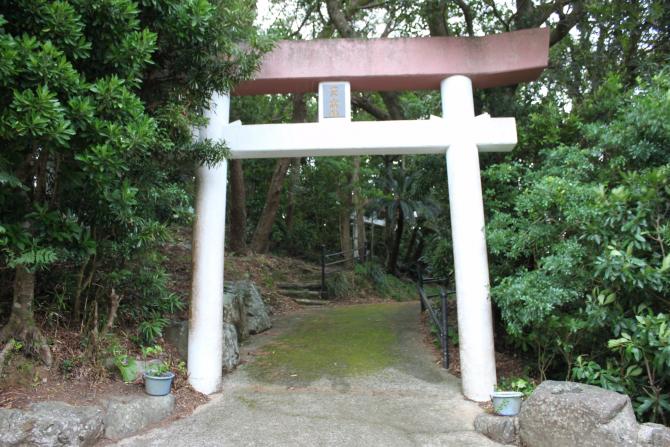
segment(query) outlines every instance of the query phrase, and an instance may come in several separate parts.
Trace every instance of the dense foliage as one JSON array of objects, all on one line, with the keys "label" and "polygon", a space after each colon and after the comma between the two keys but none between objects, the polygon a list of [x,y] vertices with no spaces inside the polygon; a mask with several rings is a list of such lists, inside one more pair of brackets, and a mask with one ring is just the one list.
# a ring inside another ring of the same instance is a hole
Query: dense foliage
[{"label": "dense foliage", "polygon": [[163,315],[184,307],[184,298],[168,292],[168,274],[162,266],[157,244],[169,238],[168,224],[189,222],[191,215],[192,168],[199,162],[214,162],[224,155],[221,145],[192,142],[192,126],[202,124],[201,111],[214,91],[225,91],[253,71],[264,44],[252,24],[255,14],[251,3],[244,1],[107,0],[29,1],[0,1],[0,209],[1,276],[4,286],[2,292],[3,312],[12,313],[1,338],[20,338],[49,364],[48,346],[33,321],[33,295],[53,321],[70,321],[95,335],[101,327],[110,328],[116,315],[140,325],[138,338],[148,341],[158,336],[166,321]]},{"label": "dense foliage", "polygon": [[[583,380],[635,396],[635,408],[642,417],[660,420],[664,412],[670,410],[670,339],[667,291],[670,287],[670,224],[670,157],[666,146],[670,135],[670,77],[663,73],[626,92],[616,78],[609,79],[595,94],[594,100],[569,115],[569,126],[549,141],[545,133],[540,154],[541,162],[528,167],[518,161],[493,165],[487,170],[485,183],[497,185],[488,192],[497,197],[488,228],[488,239],[494,261],[496,284],[492,292],[510,338],[517,347],[535,353],[539,375]],[[532,135],[536,130],[532,126],[525,131]]]}]

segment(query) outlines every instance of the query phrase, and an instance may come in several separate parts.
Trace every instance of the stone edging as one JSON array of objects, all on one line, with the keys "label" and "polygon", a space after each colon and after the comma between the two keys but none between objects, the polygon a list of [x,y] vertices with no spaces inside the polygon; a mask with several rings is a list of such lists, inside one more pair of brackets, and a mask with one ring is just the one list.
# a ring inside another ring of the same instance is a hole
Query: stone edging
[{"label": "stone edging", "polygon": [[129,436],[140,431],[150,425],[166,418],[173,412],[175,404],[175,395],[169,394],[165,396],[151,396],[145,395],[119,396],[108,398],[100,406],[74,406],[60,401],[48,401],[32,404],[27,410],[9,409],[0,409],[0,446],[91,446],[103,438],[114,440]]}]

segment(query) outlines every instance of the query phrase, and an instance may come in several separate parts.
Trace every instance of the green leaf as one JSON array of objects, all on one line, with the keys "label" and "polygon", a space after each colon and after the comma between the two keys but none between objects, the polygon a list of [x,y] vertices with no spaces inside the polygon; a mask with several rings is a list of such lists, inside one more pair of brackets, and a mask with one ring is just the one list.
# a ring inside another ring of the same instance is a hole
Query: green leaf
[{"label": "green leaf", "polygon": [[669,254],[663,259],[661,268],[660,269],[661,274],[669,269],[670,269],[670,254]]}]

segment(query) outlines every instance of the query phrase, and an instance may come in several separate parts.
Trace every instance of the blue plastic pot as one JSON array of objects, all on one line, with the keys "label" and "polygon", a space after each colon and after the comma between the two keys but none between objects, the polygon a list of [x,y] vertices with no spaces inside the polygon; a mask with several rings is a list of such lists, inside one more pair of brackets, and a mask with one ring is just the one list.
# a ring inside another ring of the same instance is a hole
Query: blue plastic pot
[{"label": "blue plastic pot", "polygon": [[170,393],[171,389],[172,382],[176,374],[169,372],[159,376],[150,375],[145,373],[143,376],[144,377],[145,391],[148,394],[154,396],[162,396],[166,395]]},{"label": "blue plastic pot", "polygon": [[514,391],[496,391],[491,394],[491,397],[495,413],[502,416],[515,416],[519,413],[523,396],[523,393]]}]

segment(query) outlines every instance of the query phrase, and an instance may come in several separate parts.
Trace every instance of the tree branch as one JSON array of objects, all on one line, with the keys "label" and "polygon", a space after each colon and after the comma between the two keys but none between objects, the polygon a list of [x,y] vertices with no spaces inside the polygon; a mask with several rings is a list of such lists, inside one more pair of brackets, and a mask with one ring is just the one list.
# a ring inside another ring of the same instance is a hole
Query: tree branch
[{"label": "tree branch", "polygon": [[470,37],[474,37],[473,16],[472,11],[468,4],[466,4],[464,0],[453,0],[458,5],[462,12],[466,25],[467,32]]},{"label": "tree branch", "polygon": [[370,114],[376,119],[381,121],[386,120],[390,120],[391,118],[388,112],[377,106],[372,103],[369,98],[361,95],[359,96],[352,97],[352,105]]},{"label": "tree branch", "polygon": [[296,37],[300,36],[300,33],[302,29],[305,25],[311,16],[314,10],[314,9],[318,4],[318,2],[315,2],[315,3],[311,5],[305,13],[305,16],[302,21],[299,25],[296,31],[292,32],[290,36],[292,37]]},{"label": "tree branch", "polygon": [[355,37],[355,32],[354,30],[347,20],[342,8],[341,0],[326,0],[327,9],[331,22],[341,36],[347,38]]},{"label": "tree branch", "polygon": [[572,28],[581,20],[585,13],[583,0],[579,0],[574,2],[570,13],[562,17],[552,31],[550,37],[550,47],[556,44],[566,37]]},{"label": "tree branch", "polygon": [[391,120],[400,120],[404,119],[404,113],[399,103],[398,98],[398,94],[395,92],[381,92],[380,94],[388,111]]},{"label": "tree branch", "polygon": [[485,2],[492,10],[493,14],[504,27],[505,31],[509,32],[511,30],[511,26],[509,20],[505,20],[501,13],[498,9],[496,5],[494,0],[485,0]]}]

